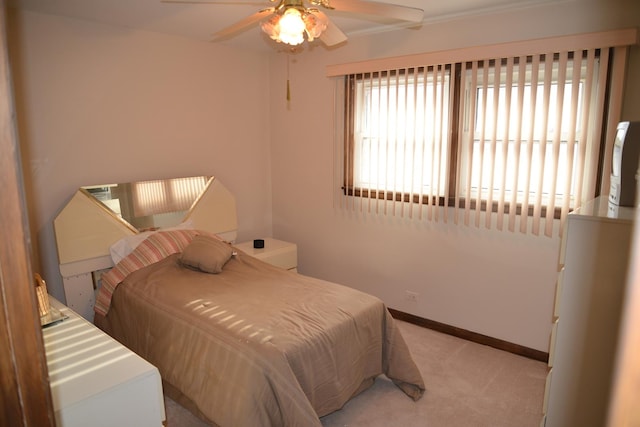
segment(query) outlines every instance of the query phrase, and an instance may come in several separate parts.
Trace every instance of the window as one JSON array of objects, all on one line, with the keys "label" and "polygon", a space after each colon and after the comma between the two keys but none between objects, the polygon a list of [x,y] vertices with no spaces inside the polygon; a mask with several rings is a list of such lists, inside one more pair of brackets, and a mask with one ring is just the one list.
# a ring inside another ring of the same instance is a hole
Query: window
[{"label": "window", "polygon": [[[558,201],[568,196],[570,208],[574,208],[576,185],[579,179],[573,166],[580,162],[576,148],[582,125],[580,117],[584,95],[586,65],[579,68],[580,78],[575,81],[560,82],[558,75],[558,61],[553,61],[549,85],[544,84],[544,70],[540,70],[538,81],[532,81],[531,64],[526,64],[523,70],[513,69],[509,77],[504,71],[498,80],[503,83],[495,84],[496,66],[490,68],[486,85],[479,78],[475,87],[464,87],[465,92],[474,97],[475,111],[469,111],[471,102],[465,105],[465,113],[474,115],[473,129],[466,128],[464,133],[472,133],[468,138],[473,140],[472,152],[466,162],[474,161],[471,167],[462,168],[461,182],[465,182],[467,173],[471,173],[469,193],[486,200],[490,196],[495,200],[501,197],[503,190],[507,199],[522,203],[528,198],[536,198],[539,193],[545,203],[553,193]],[[480,108],[484,103],[495,99],[497,108]],[[494,162],[494,174],[489,173],[490,167],[486,164],[490,160]],[[495,181],[494,176],[505,178],[499,186]],[[521,83],[507,82],[507,78],[517,82],[523,72]],[[569,118],[575,113],[575,121]],[[553,141],[558,136],[557,146]],[[555,173],[544,173],[555,169]],[[495,148],[495,155],[490,151]]]},{"label": "window", "polygon": [[612,59],[615,48],[590,48],[542,54],[525,54],[487,59],[467,60],[461,57],[452,62],[344,74],[344,133],[339,137],[343,144],[339,164],[342,204],[361,211],[432,218],[482,224],[526,232],[552,234],[554,219],[563,219],[570,211],[598,194],[599,179],[607,160],[606,136],[617,123],[607,126],[612,102],[620,104],[620,99],[606,92],[612,72],[608,63],[620,64]]},{"label": "window", "polygon": [[377,73],[366,78],[352,76],[355,96],[353,105],[354,137],[358,144],[353,144],[351,154],[353,162],[352,187],[379,192],[384,195],[405,193],[438,194],[443,192],[446,179],[445,168],[428,174],[429,165],[443,163],[448,149],[446,139],[441,137],[442,131],[449,128],[448,108],[440,108],[441,104],[449,102],[450,75],[448,70],[435,70],[431,67],[415,70]]}]

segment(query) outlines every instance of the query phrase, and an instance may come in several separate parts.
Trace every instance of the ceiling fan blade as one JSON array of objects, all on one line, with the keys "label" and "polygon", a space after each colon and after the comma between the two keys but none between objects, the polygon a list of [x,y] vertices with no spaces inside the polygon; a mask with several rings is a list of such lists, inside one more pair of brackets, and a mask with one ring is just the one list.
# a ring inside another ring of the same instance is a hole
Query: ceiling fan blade
[{"label": "ceiling fan blade", "polygon": [[243,19],[240,21],[213,34],[213,40],[224,38],[242,30],[247,27],[252,25],[266,18],[274,13],[275,8],[267,8],[269,9],[264,9]]},{"label": "ceiling fan blade", "polygon": [[321,34],[319,38],[326,46],[333,46],[341,43],[347,41],[347,36],[335,25],[331,21],[326,14],[318,10],[314,10],[313,13],[317,15],[327,23],[327,27]]},{"label": "ceiling fan blade", "polygon": [[362,14],[380,16],[400,20],[412,22],[422,22],[424,14],[422,9],[392,4],[382,3],[370,1],[358,0],[330,0],[328,5],[338,11],[342,11]]}]

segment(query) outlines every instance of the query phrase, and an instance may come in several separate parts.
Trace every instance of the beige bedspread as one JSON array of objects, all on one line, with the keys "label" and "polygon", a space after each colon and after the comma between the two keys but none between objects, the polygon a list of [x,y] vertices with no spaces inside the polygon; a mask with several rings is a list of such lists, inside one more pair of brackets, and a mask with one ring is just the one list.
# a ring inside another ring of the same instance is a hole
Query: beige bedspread
[{"label": "beige bedspread", "polygon": [[414,400],[420,398],[424,390],[423,380],[394,321],[381,300],[357,290],[276,268],[240,252],[226,264],[221,274],[208,274],[182,267],[176,254],[133,273],[115,290],[108,317],[96,316],[96,324],[156,366],[165,382],[176,388],[208,418],[222,427],[295,426],[320,426],[319,417],[339,409],[353,396],[372,384],[374,377],[384,373]]}]

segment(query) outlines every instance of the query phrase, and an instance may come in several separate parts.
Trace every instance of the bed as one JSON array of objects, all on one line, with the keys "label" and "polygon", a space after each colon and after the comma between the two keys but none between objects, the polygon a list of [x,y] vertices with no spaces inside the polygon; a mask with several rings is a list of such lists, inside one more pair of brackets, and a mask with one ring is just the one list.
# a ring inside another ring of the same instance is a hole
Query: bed
[{"label": "bed", "polygon": [[423,379],[394,320],[381,300],[358,290],[281,269],[250,256],[235,247],[211,227],[205,229],[196,227],[153,232],[126,255],[107,273],[103,274],[95,308],[95,324],[158,368],[167,394],[207,421],[220,426],[321,426],[320,417],[340,409],[351,398],[369,387],[379,375],[386,375],[411,399],[418,400],[425,391]]}]

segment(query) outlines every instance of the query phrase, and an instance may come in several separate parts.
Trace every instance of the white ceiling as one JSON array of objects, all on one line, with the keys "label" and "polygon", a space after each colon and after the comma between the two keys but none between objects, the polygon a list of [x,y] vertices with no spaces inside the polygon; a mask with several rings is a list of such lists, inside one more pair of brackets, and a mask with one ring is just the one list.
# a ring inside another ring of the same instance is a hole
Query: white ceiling
[{"label": "white ceiling", "polygon": [[[186,4],[164,3],[159,0],[8,0],[9,6],[47,14],[57,15],[102,23],[110,25],[182,36],[202,40],[209,40],[212,34],[262,9],[274,5],[268,0],[257,0],[252,4],[248,1],[222,1],[218,4]],[[424,9],[425,14],[424,23],[454,18],[458,16],[482,14],[561,0],[377,0],[379,1]],[[347,36],[353,37],[365,33],[389,30],[402,25],[396,22],[386,21],[374,17],[324,10],[330,18]],[[259,26],[255,25],[234,37],[221,43],[261,49],[274,49],[275,44],[259,31]]]}]

